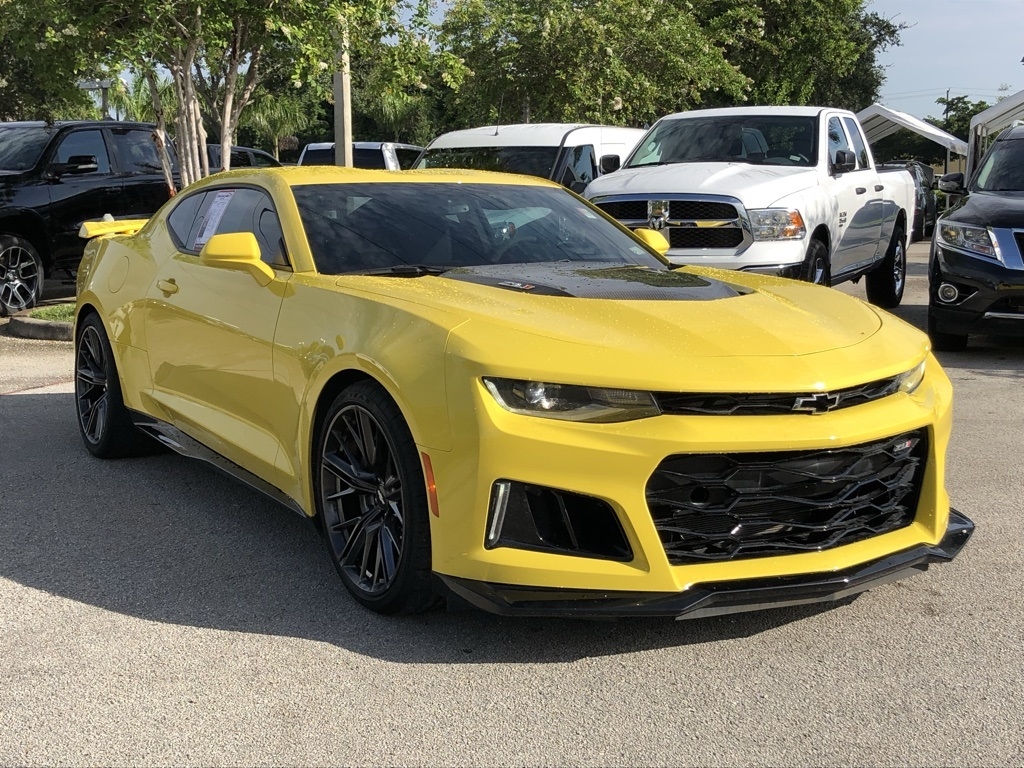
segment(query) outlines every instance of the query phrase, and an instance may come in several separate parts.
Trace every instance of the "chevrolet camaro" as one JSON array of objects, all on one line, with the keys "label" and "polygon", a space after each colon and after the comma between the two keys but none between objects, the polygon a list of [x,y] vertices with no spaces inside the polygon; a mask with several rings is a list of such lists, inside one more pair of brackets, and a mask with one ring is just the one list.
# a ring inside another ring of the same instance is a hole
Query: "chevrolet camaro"
[{"label": "chevrolet camaro", "polygon": [[837,599],[953,559],[974,530],[971,521],[950,507],[944,482],[953,390],[923,334],[900,320],[832,289],[766,276],[670,266],[660,232],[628,230],[557,184],[532,178],[464,171],[385,172],[311,166],[218,174],[184,190],[147,221],[89,222],[81,234],[90,239],[79,273],[75,339],[77,421],[86,449],[99,458],[125,457],[163,446],[213,464],[316,522],[345,588],[364,606],[385,613],[422,611],[445,596],[502,614],[573,616],[665,615],[681,618]]}]

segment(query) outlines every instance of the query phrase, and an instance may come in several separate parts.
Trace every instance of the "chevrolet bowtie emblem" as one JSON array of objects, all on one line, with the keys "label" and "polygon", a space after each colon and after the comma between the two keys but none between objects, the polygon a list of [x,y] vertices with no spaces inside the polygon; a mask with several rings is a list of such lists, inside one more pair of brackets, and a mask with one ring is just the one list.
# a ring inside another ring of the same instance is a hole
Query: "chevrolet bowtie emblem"
[{"label": "chevrolet bowtie emblem", "polygon": [[840,394],[818,393],[813,395],[796,398],[792,411],[797,412],[805,412],[814,414],[818,414],[827,412],[838,406],[840,398]]}]

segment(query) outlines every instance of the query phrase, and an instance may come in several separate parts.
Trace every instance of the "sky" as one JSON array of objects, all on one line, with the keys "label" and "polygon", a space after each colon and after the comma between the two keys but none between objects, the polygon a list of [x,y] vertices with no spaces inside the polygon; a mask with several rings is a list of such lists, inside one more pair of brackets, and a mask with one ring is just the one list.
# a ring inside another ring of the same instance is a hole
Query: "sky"
[{"label": "sky", "polygon": [[1024,34],[1024,0],[871,0],[867,9],[909,26],[901,35],[902,45],[879,54],[878,63],[885,67],[886,77],[879,100],[883,105],[920,117],[941,116],[942,107],[934,102],[936,98],[944,97],[948,87],[951,97],[968,96],[971,101],[983,100],[993,105],[999,95],[1000,84],[1010,85],[1008,95],[1024,90]]}]

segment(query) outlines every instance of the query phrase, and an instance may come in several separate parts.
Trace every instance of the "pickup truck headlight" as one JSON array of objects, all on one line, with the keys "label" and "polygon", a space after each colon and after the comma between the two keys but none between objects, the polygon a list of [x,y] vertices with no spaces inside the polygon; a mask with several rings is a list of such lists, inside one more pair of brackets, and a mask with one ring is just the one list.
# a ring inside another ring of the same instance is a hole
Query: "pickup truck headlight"
[{"label": "pickup truck headlight", "polygon": [[502,407],[514,413],[570,421],[600,423],[622,422],[650,417],[660,413],[651,393],[642,391],[600,388],[512,379],[486,377],[482,380],[489,392]]},{"label": "pickup truck headlight", "polygon": [[962,250],[994,258],[1000,258],[997,249],[987,229],[971,225],[951,223],[941,223],[939,230],[939,239],[944,244]]},{"label": "pickup truck headlight", "polygon": [[755,240],[785,240],[802,239],[807,232],[800,212],[795,209],[753,209],[748,211],[753,236]]}]

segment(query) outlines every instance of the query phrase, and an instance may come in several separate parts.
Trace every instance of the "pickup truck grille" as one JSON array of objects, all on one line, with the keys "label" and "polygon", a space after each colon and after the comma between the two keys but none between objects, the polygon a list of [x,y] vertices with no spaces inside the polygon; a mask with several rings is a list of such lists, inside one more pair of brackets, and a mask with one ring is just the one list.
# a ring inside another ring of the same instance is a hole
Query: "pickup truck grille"
[{"label": "pickup truck grille", "polygon": [[673,227],[669,226],[664,230],[671,248],[701,249],[712,248],[737,248],[743,241],[743,230],[736,228],[721,228]]},{"label": "pickup truck grille", "polygon": [[[669,196],[648,199],[600,200],[594,204],[624,225],[633,228],[651,226],[661,230],[673,249],[734,251],[742,247],[747,237],[743,223],[742,213],[737,205],[717,200],[685,199],[673,199]],[[668,199],[668,213],[659,221],[650,221],[650,201]]]},{"label": "pickup truck grille", "polygon": [[647,505],[671,565],[730,561],[829,549],[901,529],[913,523],[921,490],[928,453],[928,431],[921,429],[878,441],[837,449],[751,453],[674,455],[664,459],[646,484]]},{"label": "pickup truck grille", "polygon": [[646,220],[648,216],[648,203],[644,200],[631,200],[627,201],[613,201],[598,203],[597,206],[607,214],[618,220]]}]

